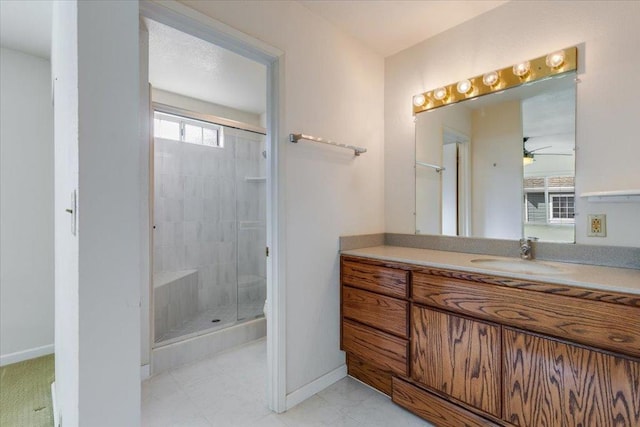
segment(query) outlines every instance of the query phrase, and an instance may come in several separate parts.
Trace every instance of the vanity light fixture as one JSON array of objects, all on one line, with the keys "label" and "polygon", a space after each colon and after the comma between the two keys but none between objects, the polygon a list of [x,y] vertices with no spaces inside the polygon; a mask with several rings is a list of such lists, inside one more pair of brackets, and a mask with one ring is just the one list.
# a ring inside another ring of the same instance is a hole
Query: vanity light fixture
[{"label": "vanity light fixture", "polygon": [[412,99],[414,115],[419,113],[466,100],[474,99],[478,97],[536,81],[541,79],[563,74],[577,70],[577,47],[570,47],[550,53],[546,55],[503,68],[494,70],[480,75],[415,95]]},{"label": "vanity light fixture", "polygon": [[525,61],[525,62],[518,63],[513,66],[513,74],[521,78],[522,78],[526,77],[529,73],[531,68],[531,65],[529,61]]},{"label": "vanity light fixture", "polygon": [[496,71],[492,71],[483,75],[482,79],[485,86],[491,87],[495,86],[499,81],[499,75]]},{"label": "vanity light fixture", "polygon": [[447,89],[448,88],[442,87],[438,87],[433,91],[433,95],[436,100],[441,101],[445,100],[446,99],[448,94]]},{"label": "vanity light fixture", "polygon": [[560,67],[564,64],[565,59],[565,55],[564,51],[558,51],[547,55],[545,62],[547,66],[554,69]]},{"label": "vanity light fixture", "polygon": [[462,94],[466,94],[470,92],[473,86],[472,85],[471,81],[467,79],[466,79],[457,83],[456,90],[457,88],[458,93]]}]

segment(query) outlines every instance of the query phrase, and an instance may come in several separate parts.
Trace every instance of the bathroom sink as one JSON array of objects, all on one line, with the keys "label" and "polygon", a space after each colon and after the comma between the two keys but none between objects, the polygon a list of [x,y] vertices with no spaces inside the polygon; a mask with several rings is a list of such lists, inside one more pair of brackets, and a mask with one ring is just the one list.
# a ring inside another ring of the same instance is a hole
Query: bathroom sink
[{"label": "bathroom sink", "polygon": [[557,274],[563,272],[560,268],[550,265],[535,261],[516,259],[512,260],[488,258],[478,258],[470,260],[479,267],[501,271],[517,273],[534,274]]}]

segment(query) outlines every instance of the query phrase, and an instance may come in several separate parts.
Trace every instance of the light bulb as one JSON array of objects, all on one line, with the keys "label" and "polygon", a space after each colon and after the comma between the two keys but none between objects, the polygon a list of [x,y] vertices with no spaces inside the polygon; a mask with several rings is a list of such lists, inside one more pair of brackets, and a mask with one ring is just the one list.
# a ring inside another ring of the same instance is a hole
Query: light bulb
[{"label": "light bulb", "polygon": [[466,94],[471,90],[472,86],[471,82],[467,79],[468,80],[463,80],[457,83],[457,91],[461,94]]},{"label": "light bulb", "polygon": [[447,89],[444,87],[440,87],[438,88],[437,88],[433,91],[434,97],[437,100],[444,100],[447,96]]},{"label": "light bulb", "polygon": [[517,64],[513,66],[513,74],[519,77],[523,77],[527,75],[529,73],[530,69],[530,63],[529,61],[525,61]]},{"label": "light bulb", "polygon": [[564,51],[558,51],[547,55],[546,60],[545,62],[548,67],[555,69],[560,67],[564,64],[565,60],[565,55]]},{"label": "light bulb", "polygon": [[483,75],[483,83],[487,86],[491,87],[497,84],[499,80],[499,76],[497,72],[496,71],[492,71]]},{"label": "light bulb", "polygon": [[422,94],[418,94],[420,95],[415,95],[413,98],[413,102],[414,106],[419,107],[420,107],[424,105],[426,100],[425,96]]}]

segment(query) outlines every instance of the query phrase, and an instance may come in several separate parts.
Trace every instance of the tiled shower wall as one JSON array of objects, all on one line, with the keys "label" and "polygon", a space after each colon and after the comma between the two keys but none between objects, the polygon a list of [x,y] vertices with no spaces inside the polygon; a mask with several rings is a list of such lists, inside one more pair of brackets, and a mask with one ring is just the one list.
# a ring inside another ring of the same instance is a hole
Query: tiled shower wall
[{"label": "tiled shower wall", "polygon": [[260,305],[260,313],[266,290],[266,266],[264,254],[266,243],[266,188],[264,179],[266,172],[266,161],[262,154],[265,149],[265,136],[225,127],[223,147],[218,148],[160,139],[155,139],[154,272],[162,272],[193,269],[198,270],[198,311],[206,311],[218,307]]}]

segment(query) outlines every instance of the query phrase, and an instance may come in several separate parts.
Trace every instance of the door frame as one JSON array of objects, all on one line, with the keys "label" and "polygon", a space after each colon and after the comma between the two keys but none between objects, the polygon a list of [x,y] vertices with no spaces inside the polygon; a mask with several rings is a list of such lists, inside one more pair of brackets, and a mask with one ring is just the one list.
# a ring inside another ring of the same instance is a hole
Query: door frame
[{"label": "door frame", "polygon": [[281,183],[285,182],[284,177],[283,156],[279,148],[280,136],[281,99],[284,99],[282,82],[284,59],[284,53],[223,23],[172,0],[160,3],[149,0],[141,0],[139,4],[140,16],[148,18],[221,47],[265,65],[267,69],[267,230],[267,314],[267,399],[270,409],[278,413],[286,411],[286,339],[285,318],[286,314],[285,259],[283,215],[285,203]]}]

